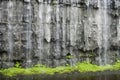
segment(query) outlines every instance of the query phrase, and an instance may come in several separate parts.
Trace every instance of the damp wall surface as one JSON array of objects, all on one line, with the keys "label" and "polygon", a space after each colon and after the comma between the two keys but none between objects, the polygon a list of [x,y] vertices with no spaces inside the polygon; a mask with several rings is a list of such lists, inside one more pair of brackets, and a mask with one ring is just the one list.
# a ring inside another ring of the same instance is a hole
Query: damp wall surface
[{"label": "damp wall surface", "polygon": [[43,64],[54,67],[57,66],[69,64],[72,65],[76,64],[78,62],[85,61],[89,61],[96,64],[102,65],[114,63],[115,61],[120,59],[120,17],[119,19],[120,13],[120,1],[118,0],[0,0],[0,63],[0,67],[4,68],[14,66],[15,62],[20,62],[23,67],[28,67],[32,65],[39,64]]}]

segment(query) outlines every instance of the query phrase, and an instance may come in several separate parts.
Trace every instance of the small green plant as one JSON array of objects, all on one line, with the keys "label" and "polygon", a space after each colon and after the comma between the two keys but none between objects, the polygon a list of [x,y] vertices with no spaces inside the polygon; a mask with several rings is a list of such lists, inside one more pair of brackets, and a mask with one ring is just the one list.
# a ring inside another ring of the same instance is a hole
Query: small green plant
[{"label": "small green plant", "polygon": [[113,70],[119,70],[120,68],[120,60],[116,60],[118,61],[113,65]]},{"label": "small green plant", "polygon": [[15,67],[17,68],[21,68],[20,63],[18,62],[16,62]]},{"label": "small green plant", "polygon": [[42,67],[46,68],[46,66],[41,64],[38,64],[33,67]]},{"label": "small green plant", "polygon": [[73,54],[72,56],[71,53],[67,53],[66,55],[66,59],[70,59],[73,58]]},{"label": "small green plant", "polygon": [[68,55],[67,57],[66,55],[66,59],[70,59],[74,57],[72,55]]}]

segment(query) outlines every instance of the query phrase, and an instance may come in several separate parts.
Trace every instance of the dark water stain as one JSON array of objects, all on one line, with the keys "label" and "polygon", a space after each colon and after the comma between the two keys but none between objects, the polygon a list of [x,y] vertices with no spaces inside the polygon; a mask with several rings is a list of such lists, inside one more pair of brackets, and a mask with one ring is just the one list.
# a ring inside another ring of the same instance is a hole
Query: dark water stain
[{"label": "dark water stain", "polygon": [[94,72],[84,73],[72,72],[72,73],[58,74],[57,73],[54,75],[44,75],[46,74],[40,75],[19,75],[15,77],[7,77],[0,75],[0,80],[120,80],[120,71],[113,71],[115,72],[111,71],[106,71],[104,72],[100,72],[92,73]]}]

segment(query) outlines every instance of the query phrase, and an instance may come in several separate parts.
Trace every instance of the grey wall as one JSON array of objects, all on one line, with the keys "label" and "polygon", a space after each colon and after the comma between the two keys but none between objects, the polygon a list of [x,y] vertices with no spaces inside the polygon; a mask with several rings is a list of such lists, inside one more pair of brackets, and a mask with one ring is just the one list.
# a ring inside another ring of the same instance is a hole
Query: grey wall
[{"label": "grey wall", "polygon": [[0,0],[0,59],[1,67],[4,67],[13,66],[15,62],[21,62],[23,67],[24,66],[25,66],[37,64],[45,64],[49,66],[57,66],[69,64],[73,65],[78,62],[81,61],[89,61],[93,63],[105,65],[104,64],[112,63],[117,60],[119,59],[120,31],[120,1],[118,0],[108,0],[106,4],[103,0],[68,0],[59,0],[59,2],[58,2],[54,0],[23,0],[11,0],[11,2],[7,0]]}]

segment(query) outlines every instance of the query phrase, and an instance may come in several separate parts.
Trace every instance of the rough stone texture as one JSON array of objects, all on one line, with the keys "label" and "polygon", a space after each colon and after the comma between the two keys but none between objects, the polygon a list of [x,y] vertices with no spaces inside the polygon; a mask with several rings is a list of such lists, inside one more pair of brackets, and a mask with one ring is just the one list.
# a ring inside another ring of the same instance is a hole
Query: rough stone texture
[{"label": "rough stone texture", "polygon": [[[4,67],[13,66],[13,63],[19,62],[22,63],[22,66],[38,64],[45,64],[52,67],[69,64],[72,65],[80,61],[90,61],[93,63],[99,64],[99,56],[105,53],[104,52],[104,48],[103,46],[104,42],[103,38],[104,34],[103,30],[104,20],[104,10],[102,6],[104,6],[104,0],[59,0],[59,2],[56,0],[11,0],[12,4],[13,3],[12,7],[8,8],[8,0],[0,0],[0,61],[1,67]],[[106,14],[108,29],[107,33],[108,39],[108,46],[107,44],[108,49],[107,51],[108,61],[110,61],[106,63],[112,63],[118,59],[120,58],[119,52],[120,38],[120,18],[119,20],[120,12],[120,1],[118,0],[108,0],[107,5],[107,16]],[[10,40],[10,36],[8,36],[9,30],[8,26],[11,25],[13,30],[9,33],[12,34],[12,42],[8,41]],[[14,51],[10,54],[9,49],[10,47],[10,43],[12,43],[12,48],[10,48]],[[12,14],[12,18],[9,18],[10,14]],[[69,55],[72,58],[68,58]],[[99,55],[99,51],[101,52],[100,55]]]}]

